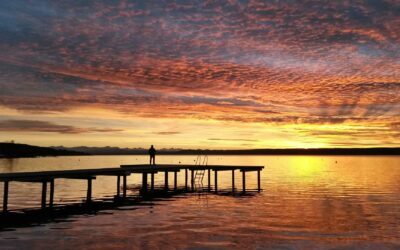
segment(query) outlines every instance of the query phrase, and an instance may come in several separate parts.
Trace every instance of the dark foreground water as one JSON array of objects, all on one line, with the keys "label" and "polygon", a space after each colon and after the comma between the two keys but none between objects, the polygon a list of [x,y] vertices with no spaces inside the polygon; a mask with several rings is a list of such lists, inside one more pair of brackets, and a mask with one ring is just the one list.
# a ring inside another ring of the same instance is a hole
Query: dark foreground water
[{"label": "dark foreground water", "polygon": [[[0,231],[0,249],[202,249],[400,249],[400,157],[290,156],[211,156],[208,164],[231,164],[266,165],[262,175],[262,192],[254,196],[226,196],[210,194],[188,194],[142,206],[127,206],[111,210],[104,210],[95,215],[76,215],[68,217],[62,221],[21,228],[10,228],[10,231]],[[147,163],[147,157],[139,156],[90,156],[86,157],[64,157],[8,160],[0,159],[0,172],[6,172],[107,167],[112,167],[130,163]],[[40,207],[41,184],[23,183],[10,183],[10,209]],[[86,192],[86,182],[81,180],[56,180],[55,204],[65,204],[84,200]],[[98,177],[93,184],[94,198],[109,197],[114,196],[116,189],[116,177]],[[158,156],[158,163],[193,163],[195,156]],[[219,187],[229,189],[231,184],[231,175],[227,172],[219,174]],[[256,188],[256,173],[247,173],[247,188]],[[132,186],[140,181],[139,174],[128,177],[128,183]],[[156,176],[156,182],[162,185],[163,175]],[[236,173],[236,184],[241,184],[241,175]],[[180,173],[178,185],[183,183],[183,173]],[[4,192],[0,186],[0,196]]]}]

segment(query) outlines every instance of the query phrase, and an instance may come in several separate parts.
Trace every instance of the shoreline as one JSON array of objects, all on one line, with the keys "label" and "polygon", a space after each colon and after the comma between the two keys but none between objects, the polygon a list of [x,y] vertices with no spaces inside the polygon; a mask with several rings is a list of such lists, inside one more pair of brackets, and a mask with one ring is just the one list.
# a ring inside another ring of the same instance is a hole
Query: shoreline
[{"label": "shoreline", "polygon": [[[387,155],[400,156],[400,147],[395,147],[391,148],[385,147],[378,148],[317,148],[305,149],[301,148],[273,149],[253,149],[231,150],[192,149],[161,149],[157,151],[157,155],[234,155],[238,156],[243,155],[277,155],[323,155],[327,156],[332,155],[366,156],[371,155]],[[41,147],[24,144],[8,143],[0,143],[0,158],[26,158],[68,156],[102,155],[148,155],[148,150],[141,148],[98,147],[73,147],[69,148],[65,147]]]},{"label": "shoreline", "polygon": [[[400,154],[391,154],[387,153],[375,154],[337,154],[332,153],[330,154],[292,154],[288,153],[276,154],[244,154],[246,153],[240,154],[228,154],[230,153],[222,154],[217,153],[207,154],[195,153],[191,154],[169,153],[159,153],[158,156],[186,156],[184,155],[191,156],[189,155],[196,156],[200,155],[219,156],[358,156],[362,157],[377,156],[400,156]],[[149,156],[146,154],[141,154],[93,154],[71,155],[59,155],[37,156],[16,156],[12,157],[0,156],[0,159],[10,159],[8,160],[17,159],[41,158],[62,157],[66,157],[89,156]]]}]

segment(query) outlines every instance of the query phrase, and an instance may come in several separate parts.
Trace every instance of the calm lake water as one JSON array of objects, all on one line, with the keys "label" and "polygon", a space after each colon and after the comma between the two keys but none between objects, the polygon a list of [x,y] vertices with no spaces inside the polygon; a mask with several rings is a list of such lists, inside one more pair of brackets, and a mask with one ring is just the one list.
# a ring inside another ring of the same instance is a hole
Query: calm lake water
[{"label": "calm lake water", "polygon": [[[106,210],[94,215],[77,215],[69,217],[64,221],[23,228],[16,228],[10,231],[0,231],[0,249],[205,249],[400,249],[400,157],[385,156],[379,157],[360,156],[354,157],[340,156],[209,156],[209,164],[252,165],[266,165],[261,174],[262,193],[251,196],[227,196],[211,194],[187,194],[168,200],[160,201],[142,206],[122,207],[116,210]],[[0,172],[9,172],[114,167],[124,164],[147,163],[149,158],[142,156],[81,156],[79,157],[59,157],[9,160],[0,158]],[[9,195],[10,209],[40,207],[41,184],[11,182]],[[56,180],[55,203],[60,204],[83,201],[86,194],[86,180]],[[95,198],[112,197],[116,192],[116,177],[98,177],[93,183],[93,194]],[[157,163],[192,164],[196,156],[157,156]],[[220,172],[218,187],[231,188],[231,172]],[[247,188],[256,188],[256,173],[251,172],[246,175]],[[133,175],[127,178],[130,185],[138,184],[141,180],[139,175]],[[241,189],[241,175],[237,171],[236,184]],[[163,184],[163,175],[156,176],[156,183]],[[183,173],[180,172],[178,184],[183,184]],[[4,186],[0,185],[0,197]]]}]

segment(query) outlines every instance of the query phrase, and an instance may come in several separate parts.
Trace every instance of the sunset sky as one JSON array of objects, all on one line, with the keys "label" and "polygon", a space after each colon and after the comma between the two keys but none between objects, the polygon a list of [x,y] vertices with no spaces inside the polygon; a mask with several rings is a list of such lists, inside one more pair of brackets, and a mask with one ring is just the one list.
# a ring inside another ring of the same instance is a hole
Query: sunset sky
[{"label": "sunset sky", "polygon": [[333,1],[171,1],[73,1],[35,0],[31,1],[0,1],[0,141],[10,141],[45,146],[97,146],[146,147],[153,143],[158,148],[202,148],[225,149],[265,148],[364,147],[400,147],[400,0]]}]

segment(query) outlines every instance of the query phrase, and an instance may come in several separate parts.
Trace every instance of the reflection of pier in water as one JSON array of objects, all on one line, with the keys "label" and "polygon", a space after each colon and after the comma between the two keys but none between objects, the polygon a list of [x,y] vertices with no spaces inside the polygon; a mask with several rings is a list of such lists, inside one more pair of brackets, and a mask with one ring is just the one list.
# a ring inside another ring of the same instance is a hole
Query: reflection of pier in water
[{"label": "reflection of pier in water", "polygon": [[[74,214],[90,213],[101,210],[114,208],[126,205],[139,205],[140,201],[156,200],[160,198],[166,198],[185,193],[198,192],[210,192],[218,194],[227,194],[231,195],[246,194],[250,191],[246,189],[246,172],[257,172],[257,192],[261,192],[260,173],[264,166],[242,166],[220,165],[175,165],[163,164],[161,165],[123,165],[118,168],[87,169],[33,172],[4,173],[0,174],[0,182],[4,182],[3,207],[3,211],[0,215],[1,222],[0,228],[13,223],[14,220],[17,225],[19,220],[22,220],[38,218],[63,217]],[[41,208],[17,213],[8,211],[9,182],[37,182],[42,183]],[[82,179],[87,180],[87,191],[85,203],[59,206],[54,206],[55,179]],[[116,176],[116,193],[115,197],[96,201],[92,201],[92,182],[98,176]],[[127,176],[133,174],[138,174],[142,175],[142,181],[138,185],[139,195],[131,196],[127,196]],[[229,171],[232,173],[232,182],[229,191],[218,189],[218,172]],[[196,185],[196,171],[207,172],[207,182],[205,187]],[[236,192],[235,181],[235,172],[238,171],[242,173],[242,188],[241,192]],[[155,184],[154,176],[159,173],[164,174],[164,182],[161,186]],[[185,181],[183,186],[178,187],[178,177],[177,173],[184,170],[185,174],[184,177]],[[169,172],[174,174],[173,187],[169,186]],[[50,194],[49,201],[46,200],[48,185]],[[211,171],[214,175],[214,182],[211,181]]]}]

